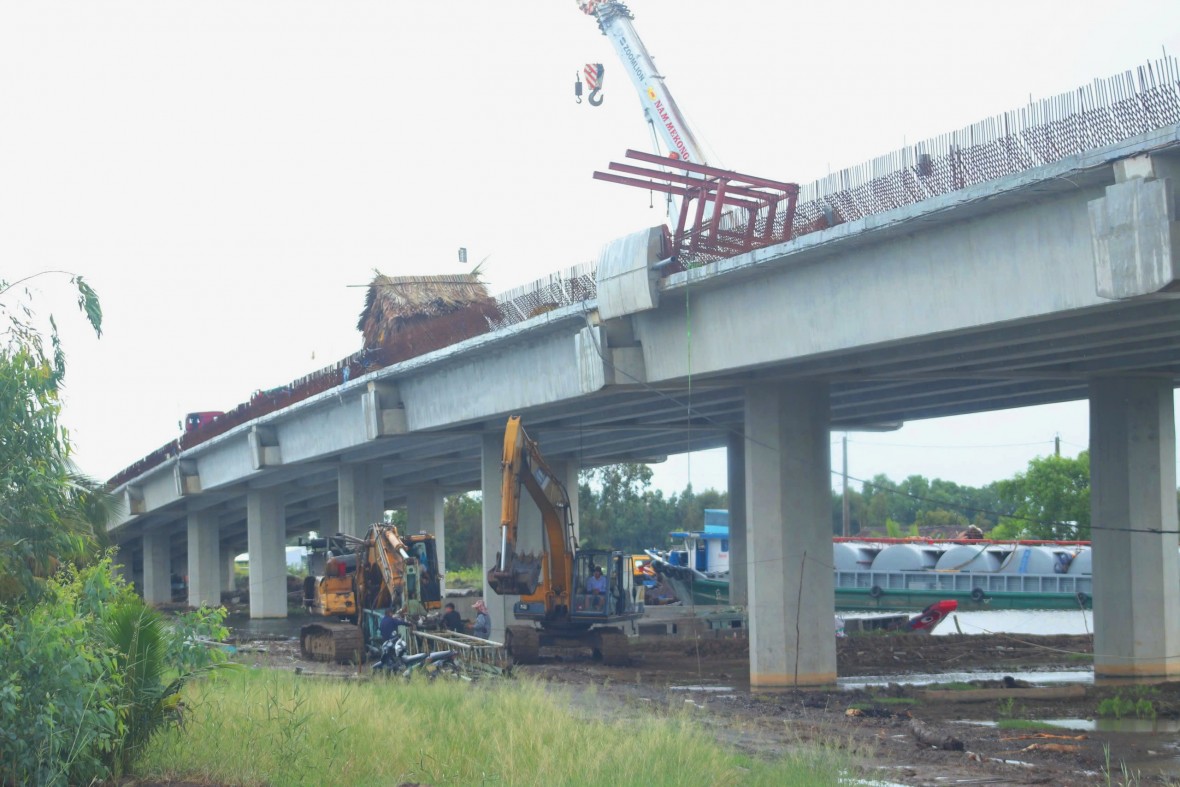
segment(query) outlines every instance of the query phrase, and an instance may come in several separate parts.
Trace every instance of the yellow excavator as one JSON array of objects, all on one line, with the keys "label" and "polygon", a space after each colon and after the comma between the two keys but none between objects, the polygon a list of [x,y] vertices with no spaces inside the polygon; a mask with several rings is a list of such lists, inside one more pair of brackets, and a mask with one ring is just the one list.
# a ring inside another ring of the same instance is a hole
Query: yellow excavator
[{"label": "yellow excavator", "polygon": [[[569,494],[542,457],[536,442],[529,438],[517,415],[507,421],[503,448],[502,481],[501,549],[487,577],[491,589],[499,595],[520,596],[511,609],[518,624],[507,626],[505,646],[516,663],[536,663],[544,646],[588,647],[608,665],[628,663],[627,636],[616,624],[643,616],[635,601],[632,555],[617,551],[579,548],[574,532]],[[523,486],[541,513],[543,550],[535,554],[518,551],[520,500]]]},{"label": "yellow excavator", "polygon": [[363,538],[341,534],[327,538],[311,539],[304,544],[311,549],[313,571],[304,584],[304,605],[310,614],[335,620],[310,623],[302,627],[300,637],[301,652],[305,658],[324,662],[352,663],[362,661],[366,639],[372,638],[382,610],[392,608],[410,616],[424,616],[441,608],[441,587],[434,535],[427,534],[401,536],[394,525],[379,523],[371,526]]}]

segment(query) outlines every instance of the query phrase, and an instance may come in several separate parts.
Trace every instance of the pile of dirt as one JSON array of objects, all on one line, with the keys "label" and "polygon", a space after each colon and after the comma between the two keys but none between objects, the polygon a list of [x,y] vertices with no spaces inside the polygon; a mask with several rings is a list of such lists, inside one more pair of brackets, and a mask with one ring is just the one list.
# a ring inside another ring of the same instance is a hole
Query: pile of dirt
[{"label": "pile of dirt", "polygon": [[1073,668],[1092,665],[1093,639],[1091,635],[1028,636],[1002,635],[954,635],[936,636],[880,634],[841,638],[837,642],[838,673],[843,676],[879,675],[910,672],[937,672],[973,670],[1014,671],[1032,667]]}]

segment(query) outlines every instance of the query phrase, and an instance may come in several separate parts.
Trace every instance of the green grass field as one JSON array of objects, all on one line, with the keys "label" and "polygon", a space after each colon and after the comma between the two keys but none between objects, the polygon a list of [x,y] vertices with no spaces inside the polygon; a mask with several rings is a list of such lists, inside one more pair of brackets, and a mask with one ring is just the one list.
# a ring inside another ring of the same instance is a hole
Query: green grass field
[{"label": "green grass field", "polygon": [[644,785],[833,785],[850,769],[847,753],[802,744],[780,760],[763,761],[721,746],[701,724],[680,710],[638,708],[624,714],[596,701],[593,691],[575,698],[525,679],[479,682],[376,681],[360,682],[309,678],[265,670],[245,670],[220,675],[189,687],[184,728],[159,735],[135,769],[139,779],[203,780],[227,785],[395,785],[407,782],[437,785]]}]

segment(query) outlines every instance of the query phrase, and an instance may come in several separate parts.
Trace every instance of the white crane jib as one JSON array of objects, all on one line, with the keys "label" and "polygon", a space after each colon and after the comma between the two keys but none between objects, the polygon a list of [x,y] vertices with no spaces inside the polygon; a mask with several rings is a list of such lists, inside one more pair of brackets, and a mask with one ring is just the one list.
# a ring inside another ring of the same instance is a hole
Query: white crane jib
[{"label": "white crane jib", "polygon": [[659,74],[650,55],[632,24],[633,15],[625,4],[616,0],[576,0],[583,12],[597,19],[600,29],[611,43],[637,91],[646,117],[662,143],[669,158],[699,164],[707,164],[703,151],[665,85],[663,76]]}]

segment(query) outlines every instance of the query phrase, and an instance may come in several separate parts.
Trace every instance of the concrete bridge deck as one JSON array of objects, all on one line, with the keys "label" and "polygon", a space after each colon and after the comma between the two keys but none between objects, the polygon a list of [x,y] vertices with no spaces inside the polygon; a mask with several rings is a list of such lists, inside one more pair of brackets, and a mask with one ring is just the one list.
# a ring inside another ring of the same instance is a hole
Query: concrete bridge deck
[{"label": "concrete bridge deck", "polygon": [[[285,614],[283,542],[306,530],[357,532],[388,508],[407,507],[411,526],[442,534],[442,494],[483,489],[486,560],[497,551],[499,444],[507,415],[519,412],[546,454],[574,483],[579,468],[722,446],[729,447],[731,516],[749,522],[748,544],[735,535],[735,589],[750,588],[752,680],[768,686],[823,681],[834,671],[834,648],[795,640],[794,631],[831,628],[831,571],[808,574],[808,561],[828,560],[829,430],[1085,398],[1091,399],[1095,522],[1120,523],[1095,537],[1096,650],[1112,654],[1099,668],[1130,674],[1180,675],[1180,600],[1177,596],[1175,440],[1170,397],[1180,378],[1180,239],[1175,207],[1180,171],[1180,119],[1028,169],[838,224],[788,241],[661,278],[655,229],[618,240],[605,249],[595,271],[596,295],[436,352],[380,370],[227,432],[121,485],[129,513],[111,528],[148,600],[163,600],[174,559],[184,560],[193,603],[216,601],[229,555],[250,549],[252,612],[261,617]],[[1129,608],[1142,610],[1117,622],[1110,610]],[[1130,574],[1148,585],[1131,591]],[[789,671],[784,653],[800,654]]]}]

